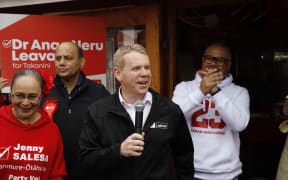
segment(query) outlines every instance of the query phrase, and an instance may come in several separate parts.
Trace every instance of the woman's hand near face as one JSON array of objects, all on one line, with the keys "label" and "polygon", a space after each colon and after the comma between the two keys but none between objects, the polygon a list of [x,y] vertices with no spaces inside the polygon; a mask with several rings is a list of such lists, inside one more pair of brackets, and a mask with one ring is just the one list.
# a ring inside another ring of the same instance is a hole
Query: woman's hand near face
[{"label": "woman's hand near face", "polygon": [[1,78],[0,76],[0,89],[1,89],[7,85],[8,84],[8,80],[4,78]]}]

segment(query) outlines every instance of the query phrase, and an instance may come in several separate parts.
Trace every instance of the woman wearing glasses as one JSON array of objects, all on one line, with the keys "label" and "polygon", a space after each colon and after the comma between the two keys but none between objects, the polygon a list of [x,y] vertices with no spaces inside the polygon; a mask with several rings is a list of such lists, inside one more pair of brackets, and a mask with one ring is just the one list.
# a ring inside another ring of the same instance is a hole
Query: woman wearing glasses
[{"label": "woman wearing glasses", "polygon": [[43,180],[47,179],[52,180],[60,180],[64,179],[66,175],[65,164],[63,156],[63,149],[61,137],[57,127],[44,111],[38,109],[40,104],[41,98],[47,96],[53,81],[48,78],[48,74],[43,73],[39,74],[37,71],[29,70],[21,70],[14,75],[11,85],[11,105],[0,107],[0,179],[32,179]]}]

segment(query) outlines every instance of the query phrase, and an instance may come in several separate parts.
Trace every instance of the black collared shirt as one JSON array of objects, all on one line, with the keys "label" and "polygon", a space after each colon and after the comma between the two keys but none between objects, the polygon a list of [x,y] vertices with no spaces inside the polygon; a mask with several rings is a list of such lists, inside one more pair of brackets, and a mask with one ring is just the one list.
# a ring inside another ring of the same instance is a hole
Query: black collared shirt
[{"label": "black collared shirt", "polygon": [[60,83],[64,88],[65,93],[65,97],[70,100],[77,91],[77,90],[80,86],[83,80],[84,76],[80,71],[80,74],[77,82],[75,86],[72,90],[70,94],[68,92],[67,88],[63,82],[61,80]]}]

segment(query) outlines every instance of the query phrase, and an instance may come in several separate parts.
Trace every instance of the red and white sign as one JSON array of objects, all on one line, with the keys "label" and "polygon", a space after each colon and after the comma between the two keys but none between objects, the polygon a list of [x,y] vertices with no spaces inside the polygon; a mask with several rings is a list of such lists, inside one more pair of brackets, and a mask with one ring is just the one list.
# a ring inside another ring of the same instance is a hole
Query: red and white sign
[{"label": "red and white sign", "polygon": [[2,77],[8,79],[10,84],[14,73],[22,69],[47,70],[45,71],[50,72],[53,77],[56,76],[54,64],[54,55],[56,47],[63,41],[73,41],[81,47],[86,61],[84,68],[82,69],[88,78],[102,83],[106,86],[106,51],[105,47],[106,37],[106,26],[104,17],[67,16],[30,15],[0,14],[0,37],[1,49],[0,47],[1,65]]}]

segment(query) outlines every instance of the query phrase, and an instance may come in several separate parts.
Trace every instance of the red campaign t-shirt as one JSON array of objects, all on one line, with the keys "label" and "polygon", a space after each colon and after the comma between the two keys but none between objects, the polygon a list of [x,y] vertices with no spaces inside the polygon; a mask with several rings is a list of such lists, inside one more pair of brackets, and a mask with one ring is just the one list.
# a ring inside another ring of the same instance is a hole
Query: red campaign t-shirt
[{"label": "red campaign t-shirt", "polygon": [[57,126],[52,120],[50,120],[46,112],[40,110],[37,112],[41,113],[41,117],[35,124],[23,124],[16,119],[12,113],[11,109],[11,105],[7,106],[2,106],[0,109],[0,179],[3,180],[17,179],[30,180],[46,180],[50,179],[57,180],[62,180],[67,174],[65,169],[65,165],[63,153],[63,146],[61,136]]},{"label": "red campaign t-shirt", "polygon": [[0,106],[4,105],[6,101],[5,100],[1,94],[0,95]]}]

